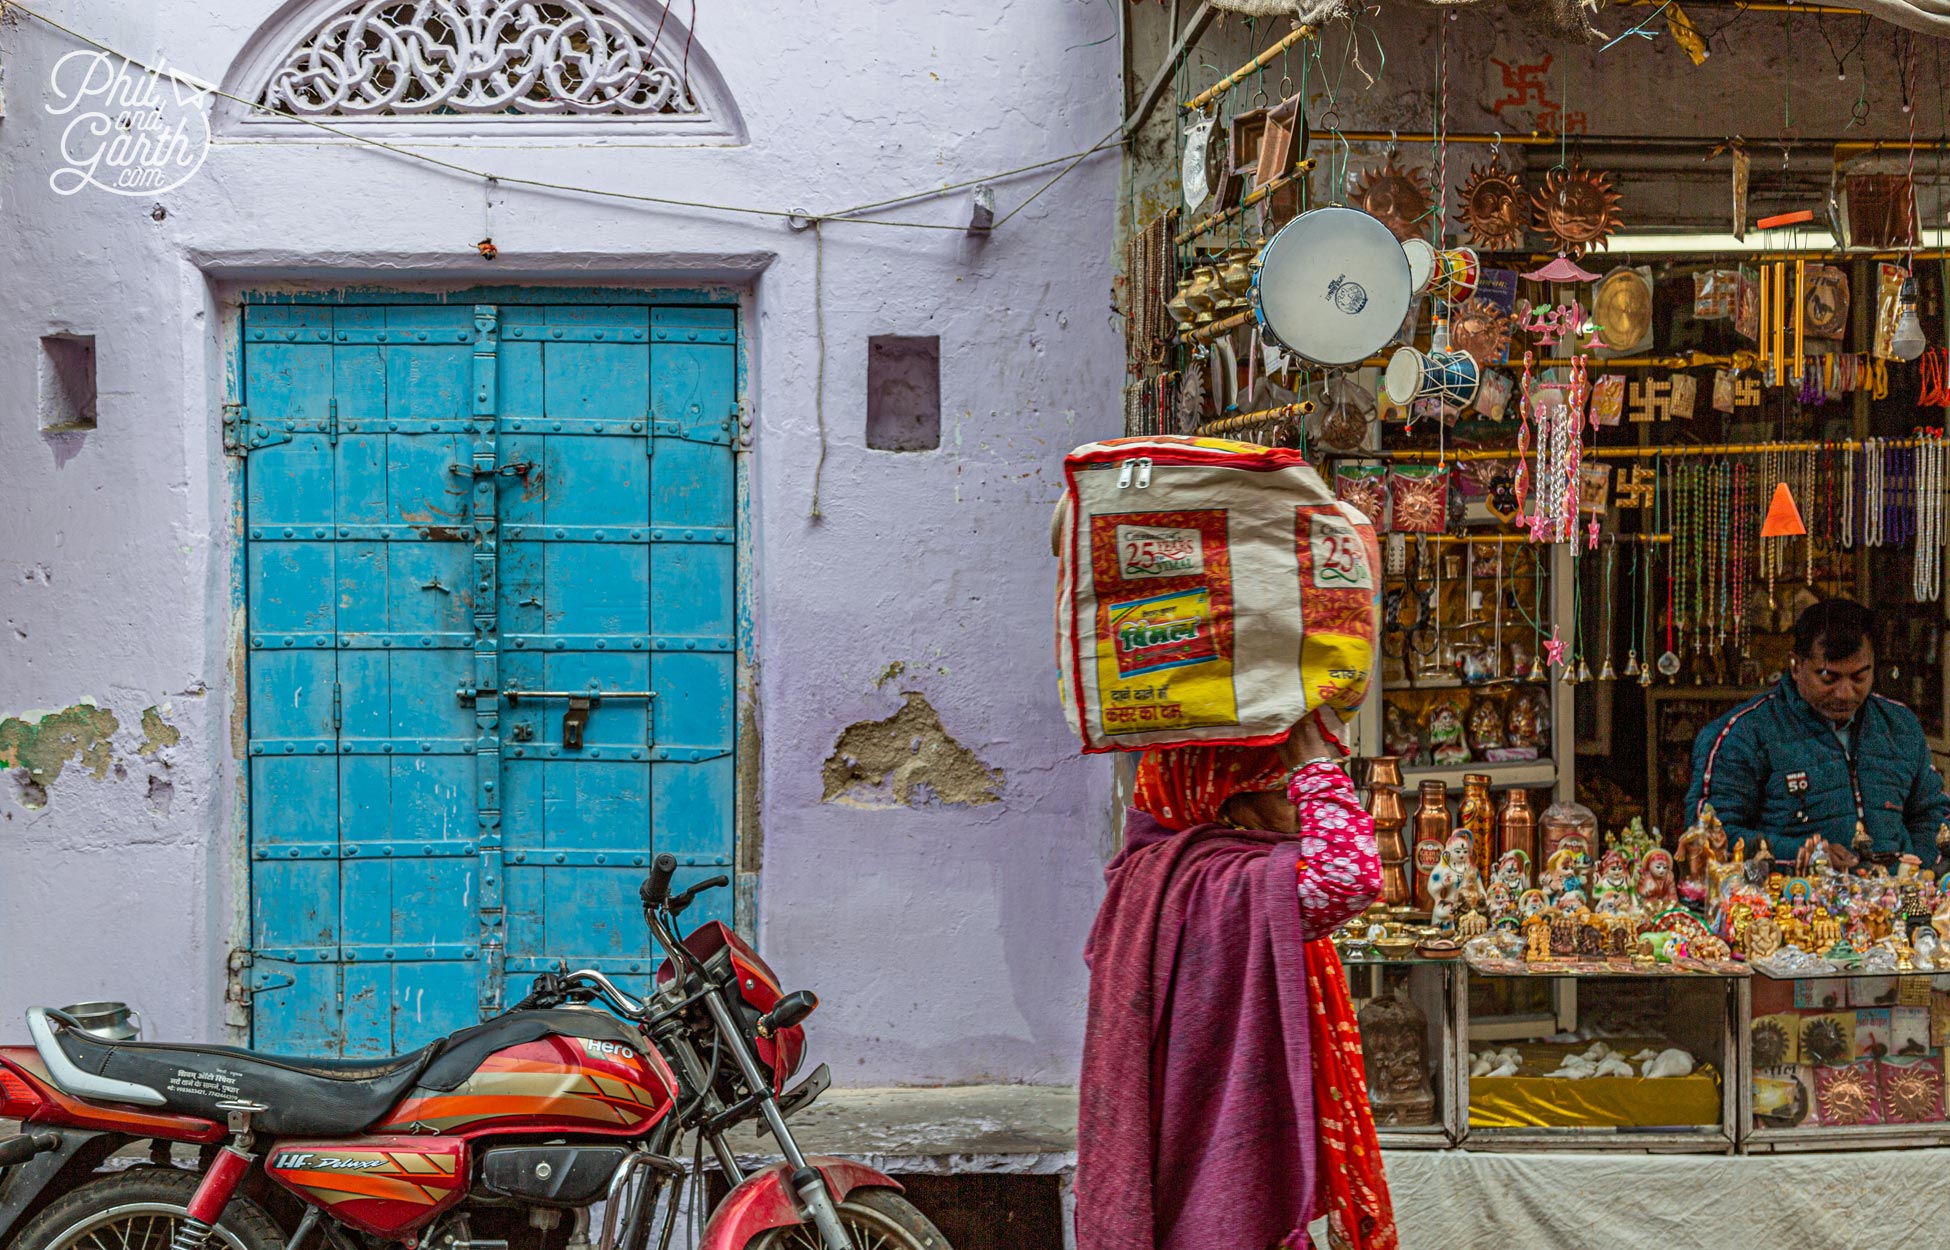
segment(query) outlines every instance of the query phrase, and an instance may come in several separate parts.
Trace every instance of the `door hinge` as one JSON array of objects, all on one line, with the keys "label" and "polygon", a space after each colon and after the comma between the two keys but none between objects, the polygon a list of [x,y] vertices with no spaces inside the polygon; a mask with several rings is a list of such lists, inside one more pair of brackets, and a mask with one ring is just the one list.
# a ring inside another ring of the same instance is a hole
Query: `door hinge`
[{"label": "door hinge", "polygon": [[227,1026],[234,1029],[247,1029],[250,1023],[253,994],[248,979],[253,957],[249,949],[240,947],[231,950],[226,961],[227,977],[225,998]]},{"label": "door hinge", "polygon": [[339,428],[338,403],[335,395],[328,398],[328,414],[326,430],[329,445],[336,446],[339,440]]},{"label": "door hinge", "polygon": [[262,447],[290,442],[292,437],[291,422],[273,423],[257,421],[252,418],[246,405],[239,403],[226,403],[222,406],[223,444],[226,454],[245,456],[251,451]]},{"label": "door hinge", "polygon": [[332,726],[335,732],[342,728],[342,689],[341,684],[335,681],[332,690]]}]

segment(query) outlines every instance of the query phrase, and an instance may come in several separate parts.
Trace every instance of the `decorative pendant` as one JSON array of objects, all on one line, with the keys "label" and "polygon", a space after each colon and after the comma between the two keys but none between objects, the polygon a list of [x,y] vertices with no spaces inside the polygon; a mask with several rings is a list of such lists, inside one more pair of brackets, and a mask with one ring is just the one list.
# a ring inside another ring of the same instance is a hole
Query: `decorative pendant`
[{"label": "decorative pendant", "polygon": [[1676,677],[1681,670],[1681,662],[1679,657],[1675,652],[1668,650],[1659,656],[1657,662],[1658,672],[1669,679]]},{"label": "decorative pendant", "polygon": [[1514,171],[1505,170],[1499,158],[1493,158],[1488,165],[1476,167],[1458,191],[1459,214],[1475,246],[1487,249],[1515,248],[1521,245],[1527,196],[1520,178]]},{"label": "decorative pendant", "polygon": [[1638,677],[1638,684],[1642,687],[1650,687],[1653,683],[1653,670],[1651,665],[1646,665],[1640,669]]},{"label": "decorative pendant", "polygon": [[1622,198],[1613,187],[1609,173],[1587,170],[1576,160],[1569,170],[1553,169],[1546,174],[1543,185],[1532,194],[1535,229],[1553,238],[1563,252],[1574,259],[1594,248],[1603,249],[1608,238],[1622,223],[1617,209]]},{"label": "decorative pendant", "polygon": [[1366,171],[1358,181],[1352,197],[1353,203],[1381,221],[1400,241],[1429,234],[1426,223],[1432,202],[1427,173],[1419,169],[1399,167],[1391,155],[1381,169]]}]

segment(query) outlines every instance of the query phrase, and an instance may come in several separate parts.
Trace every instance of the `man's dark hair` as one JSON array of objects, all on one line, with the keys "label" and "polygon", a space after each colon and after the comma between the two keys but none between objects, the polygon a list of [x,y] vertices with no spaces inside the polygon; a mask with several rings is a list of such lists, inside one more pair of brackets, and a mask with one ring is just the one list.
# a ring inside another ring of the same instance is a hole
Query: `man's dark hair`
[{"label": "man's dark hair", "polygon": [[1815,643],[1819,641],[1825,658],[1839,660],[1855,655],[1869,641],[1874,617],[1863,605],[1846,598],[1830,598],[1819,602],[1804,610],[1796,621],[1793,632],[1793,650],[1795,655],[1804,659],[1813,658]]}]

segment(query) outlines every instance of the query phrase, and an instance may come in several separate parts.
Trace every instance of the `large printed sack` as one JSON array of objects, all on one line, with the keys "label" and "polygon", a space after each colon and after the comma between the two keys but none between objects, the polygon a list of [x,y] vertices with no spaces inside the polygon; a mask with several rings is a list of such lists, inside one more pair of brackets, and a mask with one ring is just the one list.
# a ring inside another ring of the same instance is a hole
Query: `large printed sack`
[{"label": "large printed sack", "polygon": [[1109,440],[1077,448],[1065,460],[1066,489],[1055,516],[1053,537],[1061,565],[1057,598],[1057,646],[1064,705],[1087,753],[1200,743],[1262,744],[1281,740],[1304,715],[1321,704],[1350,710],[1364,699],[1376,661],[1380,554],[1372,523],[1357,508],[1341,502],[1297,451],[1215,439],[1165,436]]}]

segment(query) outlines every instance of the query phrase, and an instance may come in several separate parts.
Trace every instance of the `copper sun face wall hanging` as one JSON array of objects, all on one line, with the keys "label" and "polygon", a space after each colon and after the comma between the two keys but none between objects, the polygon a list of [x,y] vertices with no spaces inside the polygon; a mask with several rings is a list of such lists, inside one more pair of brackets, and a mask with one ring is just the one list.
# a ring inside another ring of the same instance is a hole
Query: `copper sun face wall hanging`
[{"label": "copper sun face wall hanging", "polygon": [[1538,231],[1552,238],[1563,253],[1575,258],[1594,248],[1602,249],[1608,237],[1622,225],[1618,210],[1621,198],[1607,173],[1587,170],[1575,161],[1569,169],[1557,168],[1546,173],[1542,187],[1533,193],[1534,225]]},{"label": "copper sun face wall hanging", "polygon": [[1492,160],[1488,165],[1476,167],[1458,192],[1459,213],[1476,247],[1492,250],[1520,247],[1528,199],[1520,179],[1514,171],[1505,170],[1499,160]]},{"label": "copper sun face wall hanging", "polygon": [[1418,169],[1405,169],[1397,165],[1391,156],[1381,169],[1365,171],[1361,176],[1353,192],[1353,203],[1381,221],[1400,241],[1428,234],[1427,216],[1433,203],[1426,172]]}]

